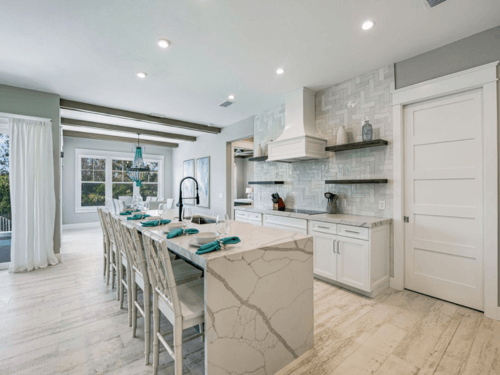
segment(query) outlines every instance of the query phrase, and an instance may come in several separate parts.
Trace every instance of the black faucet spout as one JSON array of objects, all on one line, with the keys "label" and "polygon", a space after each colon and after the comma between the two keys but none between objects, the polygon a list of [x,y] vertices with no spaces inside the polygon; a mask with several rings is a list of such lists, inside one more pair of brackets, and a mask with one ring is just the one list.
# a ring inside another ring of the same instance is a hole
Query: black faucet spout
[{"label": "black faucet spout", "polygon": [[[194,177],[187,176],[189,177],[185,177],[180,181],[179,190],[179,200],[178,204],[179,210],[179,221],[183,221],[182,220],[183,199],[194,199],[196,200],[196,204],[200,203],[199,195],[198,182]],[[184,198],[182,195],[182,186],[185,180],[188,180],[186,179],[191,179],[195,182],[196,186],[196,196],[194,197],[186,197]]]}]

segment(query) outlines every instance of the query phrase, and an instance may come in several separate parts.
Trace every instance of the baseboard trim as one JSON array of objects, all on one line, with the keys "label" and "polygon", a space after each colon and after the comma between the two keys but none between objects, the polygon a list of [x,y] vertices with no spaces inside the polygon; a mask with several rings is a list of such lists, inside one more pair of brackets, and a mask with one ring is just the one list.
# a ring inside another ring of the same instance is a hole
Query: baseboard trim
[{"label": "baseboard trim", "polygon": [[10,262],[3,262],[5,263],[0,263],[0,270],[7,270],[9,268],[10,264]]},{"label": "baseboard trim", "polygon": [[383,283],[371,292],[367,292],[354,287],[349,286],[322,276],[314,274],[314,278],[327,282],[331,284],[345,289],[359,294],[370,298],[374,298],[375,297],[386,289],[390,288],[389,287],[389,282],[388,280]]},{"label": "baseboard trim", "polygon": [[88,223],[84,223],[68,224],[64,224],[62,227],[63,230],[79,229],[90,228],[95,228],[100,226],[100,223],[98,222],[92,222]]}]

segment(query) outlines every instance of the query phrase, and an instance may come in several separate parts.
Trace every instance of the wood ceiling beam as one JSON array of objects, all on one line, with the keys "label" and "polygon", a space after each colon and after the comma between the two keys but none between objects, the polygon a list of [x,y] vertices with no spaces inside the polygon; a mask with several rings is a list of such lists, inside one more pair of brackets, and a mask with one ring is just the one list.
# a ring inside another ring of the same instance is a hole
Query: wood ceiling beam
[{"label": "wood ceiling beam", "polygon": [[221,133],[221,128],[173,119],[153,116],[145,114],[129,111],[101,106],[79,102],[64,99],[60,98],[60,107],[64,109],[92,113],[114,117],[146,122],[150,123],[159,124],[172,127],[176,127],[189,130],[215,134]]},{"label": "wood ceiling beam", "polygon": [[[136,143],[135,139],[127,137],[123,137],[92,133],[64,130],[63,128],[63,136],[93,139],[111,141],[121,142],[128,143]],[[161,142],[157,141],[145,140],[141,140],[140,143],[146,145],[151,145],[163,147],[175,148],[179,147],[177,143]]]},{"label": "wood ceiling beam", "polygon": [[130,133],[153,136],[165,138],[174,139],[193,142],[196,141],[196,137],[172,133],[169,133],[144,129],[127,127],[116,125],[86,121],[66,118],[61,118],[61,125],[65,125],[81,127],[92,128]]}]

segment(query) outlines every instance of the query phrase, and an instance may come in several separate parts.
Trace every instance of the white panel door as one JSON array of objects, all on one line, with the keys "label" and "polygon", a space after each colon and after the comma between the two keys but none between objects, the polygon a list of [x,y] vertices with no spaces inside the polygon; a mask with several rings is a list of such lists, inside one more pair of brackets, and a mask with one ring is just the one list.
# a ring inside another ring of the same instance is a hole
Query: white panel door
[{"label": "white panel door", "polygon": [[314,260],[314,274],[325,277],[332,280],[337,280],[337,257],[334,240],[336,236],[321,233],[319,232],[313,232]]},{"label": "white panel door", "polygon": [[405,225],[405,288],[483,311],[483,215],[482,96],[480,91],[470,91],[407,106],[404,110],[405,168],[405,214],[410,220]]},{"label": "white panel door", "polygon": [[337,281],[365,291],[370,291],[370,250],[368,241],[351,238],[336,236],[337,258]]}]

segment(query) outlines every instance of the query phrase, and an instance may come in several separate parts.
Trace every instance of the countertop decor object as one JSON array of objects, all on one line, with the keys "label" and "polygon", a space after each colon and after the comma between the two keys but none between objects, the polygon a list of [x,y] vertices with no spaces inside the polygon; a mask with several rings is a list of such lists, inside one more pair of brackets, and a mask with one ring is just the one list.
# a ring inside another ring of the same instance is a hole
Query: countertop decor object
[{"label": "countertop decor object", "polygon": [[382,139],[378,139],[376,140],[359,142],[351,143],[343,145],[330,146],[326,147],[325,151],[331,151],[335,152],[352,150],[366,148],[382,146],[384,146],[388,145],[388,141]]},{"label": "countertop decor object", "polygon": [[326,209],[328,214],[336,214],[338,213],[338,209],[337,205],[338,195],[334,194],[330,192],[326,192],[328,193],[325,193],[325,198],[327,198],[327,205]]},{"label": "countertop decor object", "polygon": [[233,236],[234,237],[229,237],[218,240],[202,245],[196,252],[196,254],[203,254],[208,253],[214,251],[220,250],[221,246],[240,243],[241,241],[239,237]]},{"label": "countertop decor object", "polygon": [[171,231],[167,234],[167,239],[170,239],[181,236],[185,234],[189,235],[191,234],[195,234],[199,233],[199,230],[194,228],[189,228],[185,229],[181,228],[178,228]]},{"label": "countertop decor object", "polygon": [[254,158],[261,157],[262,155],[262,148],[260,144],[257,144],[257,145],[254,152]]},{"label": "countertop decor object", "polygon": [[367,118],[364,122],[364,123],[362,126],[362,140],[365,141],[372,141],[373,139],[373,127],[370,123],[368,119]]},{"label": "countertop decor object", "polygon": [[251,199],[253,191],[253,188],[249,187],[247,187],[245,191],[247,195],[247,198],[250,199]]},{"label": "countertop decor object", "polygon": [[348,138],[347,133],[344,126],[340,126],[337,133],[337,145],[343,145],[348,143]]}]

